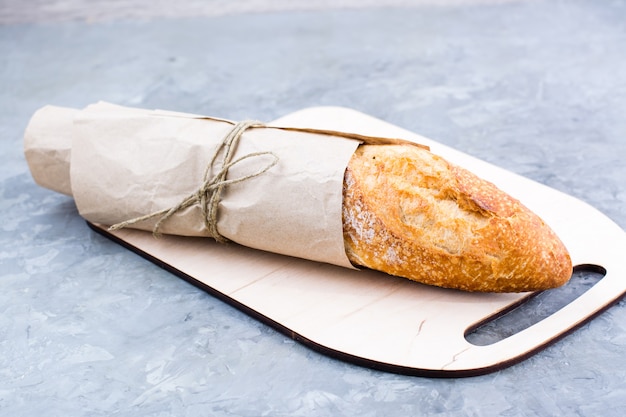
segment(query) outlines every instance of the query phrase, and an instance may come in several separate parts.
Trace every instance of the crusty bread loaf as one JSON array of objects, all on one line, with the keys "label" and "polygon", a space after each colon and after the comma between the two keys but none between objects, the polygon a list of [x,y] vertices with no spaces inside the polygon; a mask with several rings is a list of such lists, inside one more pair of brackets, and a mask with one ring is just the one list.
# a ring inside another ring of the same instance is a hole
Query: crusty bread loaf
[{"label": "crusty bread loaf", "polygon": [[562,285],[572,276],[572,265],[568,252],[554,232],[537,216],[519,202],[490,183],[428,151],[411,145],[361,145],[353,156],[345,173],[343,213],[344,240],[348,257],[353,264],[427,284],[470,291],[497,292],[519,292],[549,289]]}]

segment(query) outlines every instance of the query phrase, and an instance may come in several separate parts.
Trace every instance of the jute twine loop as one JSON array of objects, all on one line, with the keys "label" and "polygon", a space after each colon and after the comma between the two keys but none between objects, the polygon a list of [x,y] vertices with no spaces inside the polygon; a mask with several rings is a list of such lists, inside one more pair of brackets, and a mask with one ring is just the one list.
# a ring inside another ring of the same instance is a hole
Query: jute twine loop
[{"label": "jute twine loop", "polygon": [[[153,228],[153,234],[158,237],[162,224],[175,214],[180,211],[197,204],[200,206],[206,229],[213,238],[219,242],[229,241],[217,231],[217,212],[222,192],[226,186],[242,182],[265,173],[278,163],[278,157],[272,152],[254,152],[232,160],[238,143],[244,132],[251,127],[260,127],[264,126],[262,122],[251,120],[237,122],[218,146],[205,170],[202,183],[198,190],[188,196],[175,206],[118,223],[108,228],[112,231],[127,227],[137,223],[159,217]],[[229,169],[244,160],[265,155],[273,156],[273,160],[256,172],[233,179],[226,179]],[[219,155],[222,155],[221,168],[212,176],[213,167]]]}]

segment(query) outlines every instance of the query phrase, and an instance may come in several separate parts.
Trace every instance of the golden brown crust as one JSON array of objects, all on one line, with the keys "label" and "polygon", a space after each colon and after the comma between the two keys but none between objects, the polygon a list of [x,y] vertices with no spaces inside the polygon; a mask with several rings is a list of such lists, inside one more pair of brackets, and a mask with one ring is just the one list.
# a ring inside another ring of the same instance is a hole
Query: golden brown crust
[{"label": "golden brown crust", "polygon": [[571,277],[572,265],[568,252],[554,232],[537,216],[519,202],[490,183],[426,150],[408,145],[361,145],[353,156],[345,173],[343,214],[344,240],[348,257],[354,264],[427,284],[470,291],[501,292],[517,292],[543,290],[563,285]]}]

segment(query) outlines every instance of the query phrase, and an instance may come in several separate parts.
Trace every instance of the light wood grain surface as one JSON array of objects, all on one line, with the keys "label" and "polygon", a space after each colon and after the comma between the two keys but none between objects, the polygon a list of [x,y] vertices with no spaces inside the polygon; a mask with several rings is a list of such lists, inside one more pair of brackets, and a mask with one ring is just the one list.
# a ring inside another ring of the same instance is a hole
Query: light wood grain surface
[{"label": "light wood grain surface", "polygon": [[446,376],[477,375],[495,371],[526,358],[610,306],[626,292],[626,284],[622,278],[626,272],[626,262],[621,254],[626,251],[626,236],[621,228],[601,213],[579,200],[413,133],[353,110],[335,107],[308,108],[285,116],[275,123],[286,126],[309,127],[358,133],[375,132],[383,136],[398,137],[428,145],[433,152],[490,180],[541,215],[561,238],[570,251],[574,265],[593,265],[595,269],[606,269],[606,276],[580,297],[541,321],[496,343],[479,347],[467,341],[464,336],[472,327],[523,301],[530,294],[492,294],[462,292],[422,285],[374,271],[358,271],[248,249],[234,245],[224,246],[200,239],[169,237],[156,240],[150,233],[123,229],[112,234],[132,249],[200,285],[204,285],[221,297],[299,340],[303,340],[330,354],[365,363],[375,367],[414,374]]}]

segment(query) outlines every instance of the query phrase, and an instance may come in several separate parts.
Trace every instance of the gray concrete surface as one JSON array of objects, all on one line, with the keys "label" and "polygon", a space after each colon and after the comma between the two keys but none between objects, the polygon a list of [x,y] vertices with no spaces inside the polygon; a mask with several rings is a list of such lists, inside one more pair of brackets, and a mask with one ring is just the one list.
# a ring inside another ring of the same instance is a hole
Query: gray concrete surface
[{"label": "gray concrete surface", "polygon": [[55,22],[77,21],[98,22],[127,19],[206,17],[248,13],[261,13],[279,11],[305,11],[345,9],[412,8],[428,6],[445,7],[453,6],[512,3],[521,0],[240,0],[236,1],[222,0],[183,0],[175,2],[171,0],[66,0],[60,1],[38,0],[0,0],[0,23]]},{"label": "gray concrete surface", "polygon": [[[22,154],[22,132],[34,110],[46,104],[80,107],[98,100],[149,108],[166,108],[238,119],[249,117],[267,120],[313,105],[342,105],[364,111],[585,200],[626,228],[626,47],[626,1],[596,2],[591,0],[491,2],[433,5],[302,10],[238,10],[222,15],[187,17],[134,11],[105,18],[105,2],[94,2],[87,12],[84,2],[17,2],[0,0],[0,210],[0,415],[19,416],[422,416],[546,416],[561,415],[621,417],[626,406],[626,307],[623,301],[574,333],[522,363],[489,375],[466,379],[431,379],[383,373],[335,360],[308,349],[90,231],[76,213],[72,200],[34,185]],[[122,2],[106,2],[121,9]]]}]

